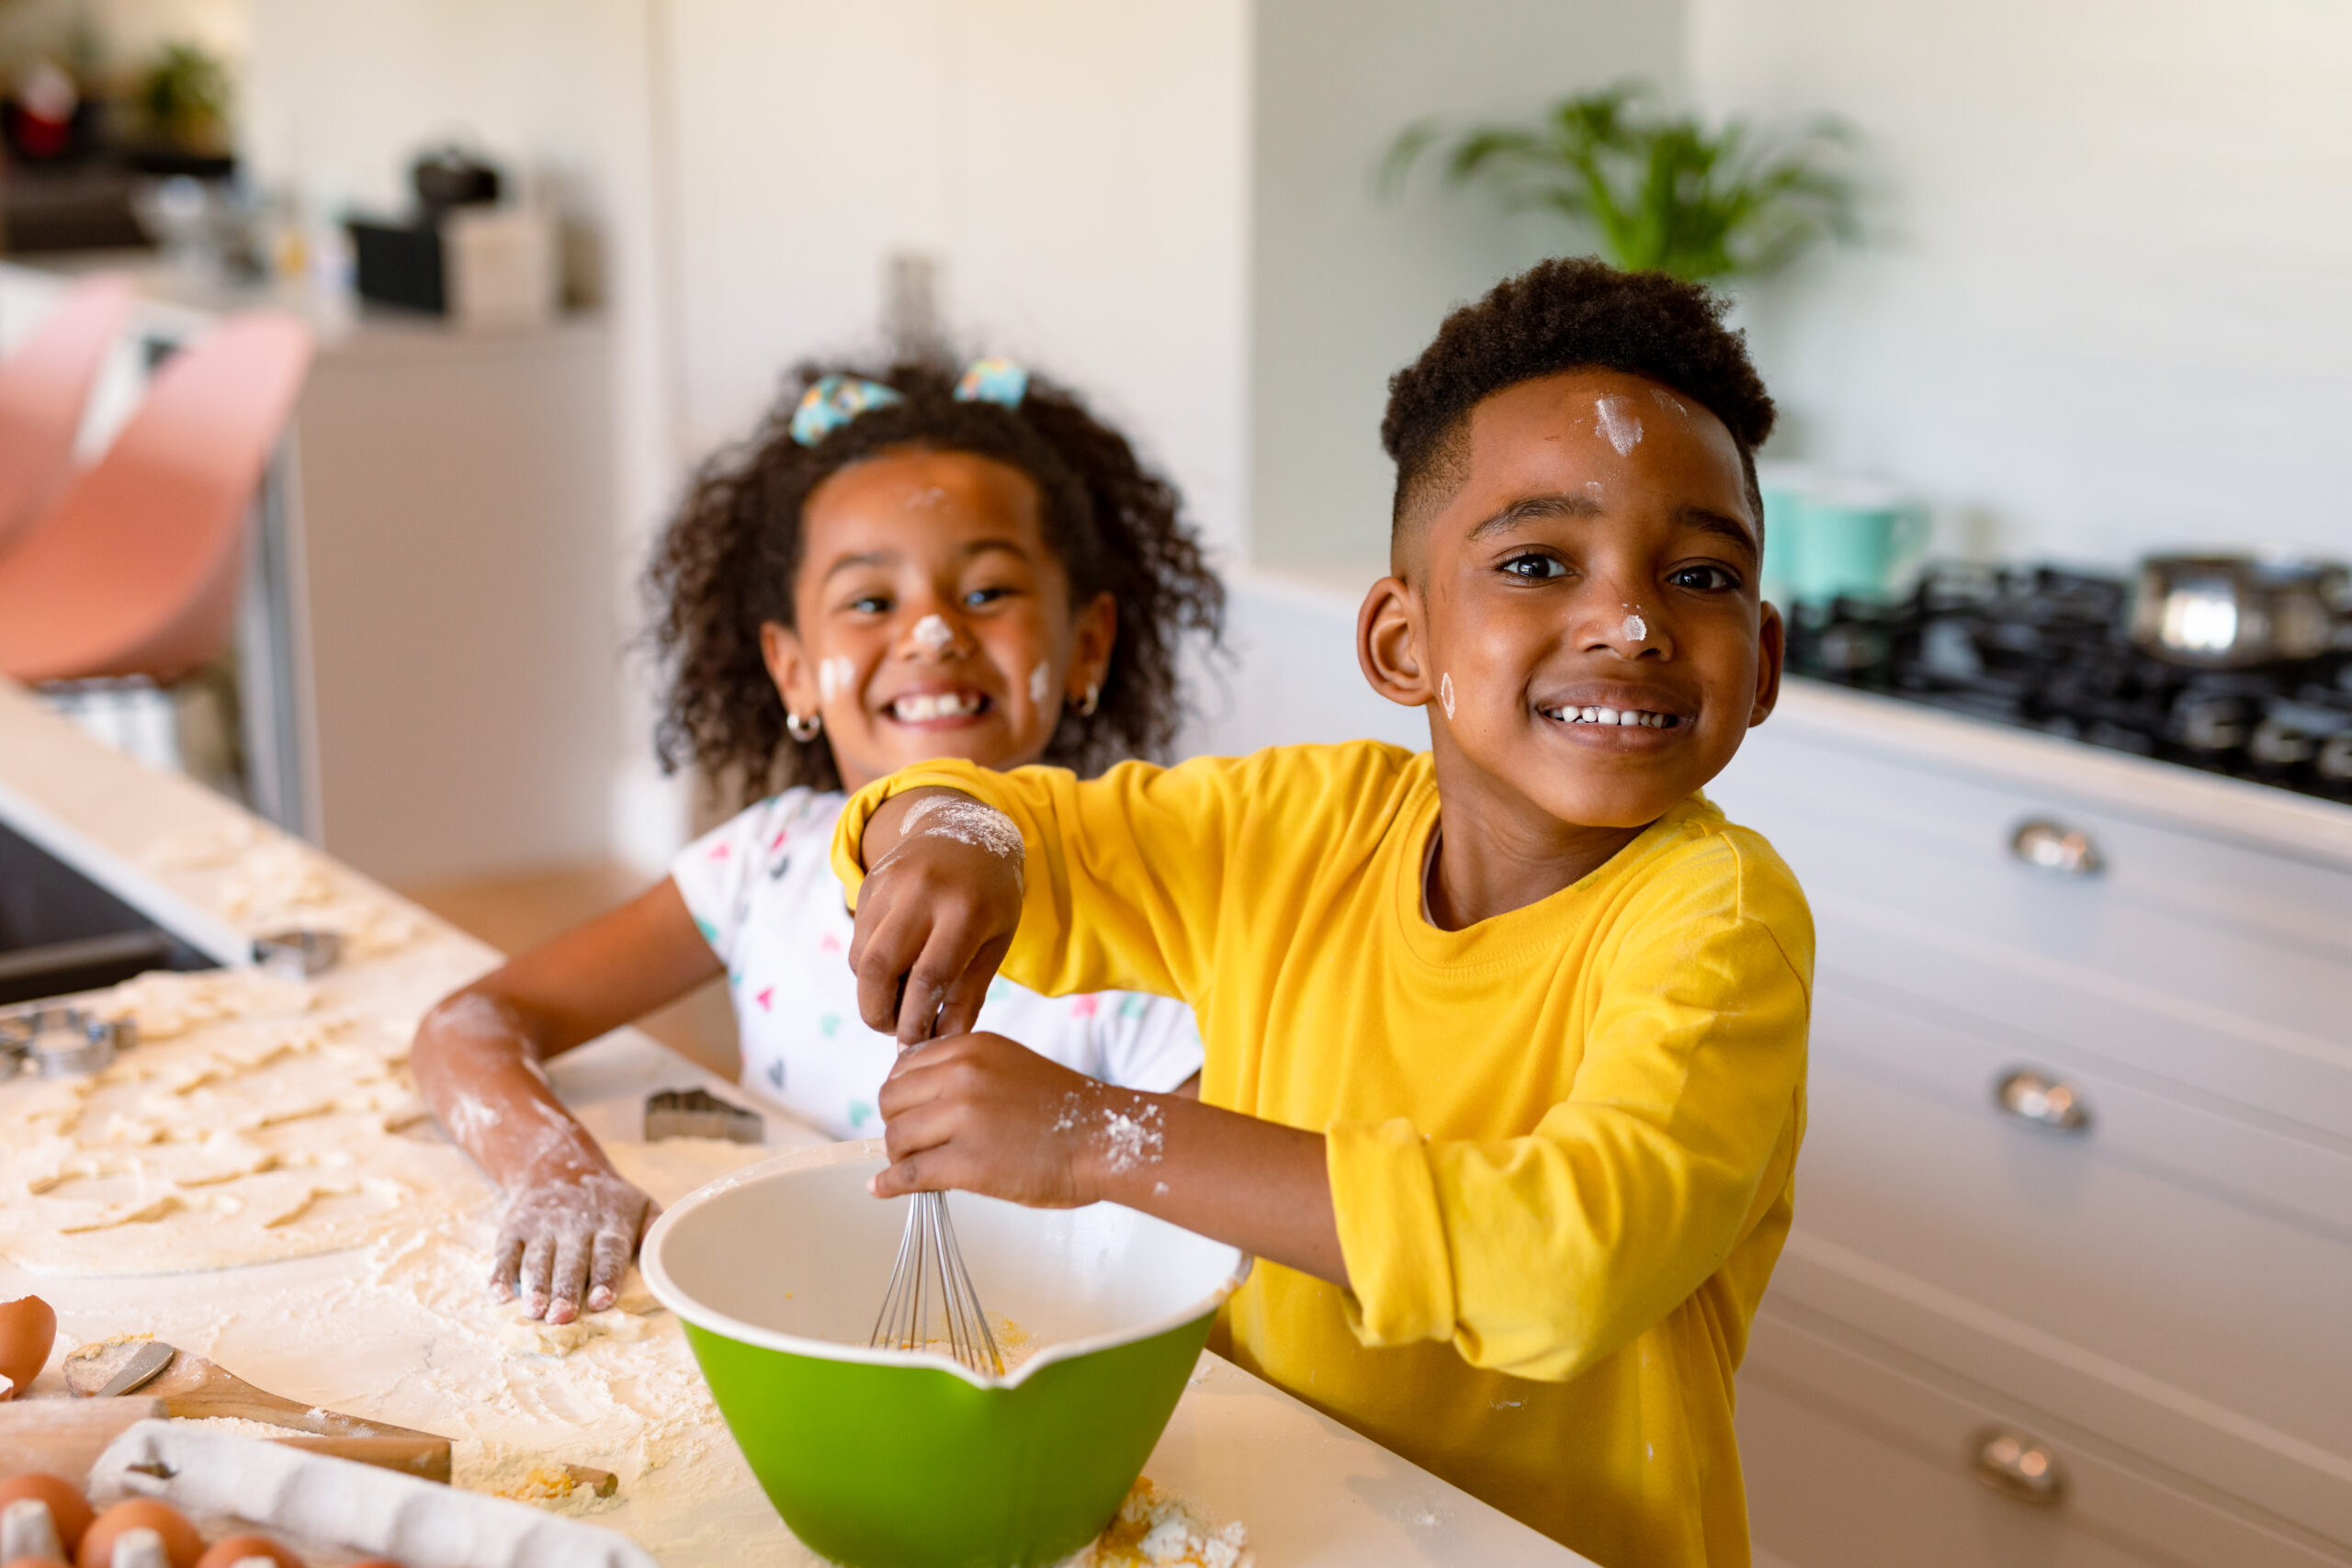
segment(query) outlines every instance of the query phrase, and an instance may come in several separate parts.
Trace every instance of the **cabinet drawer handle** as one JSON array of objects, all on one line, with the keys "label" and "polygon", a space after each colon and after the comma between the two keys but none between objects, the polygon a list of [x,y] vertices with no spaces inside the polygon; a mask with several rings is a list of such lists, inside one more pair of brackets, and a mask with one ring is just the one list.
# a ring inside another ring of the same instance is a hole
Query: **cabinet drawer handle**
[{"label": "cabinet drawer handle", "polygon": [[2063,1500],[2067,1487],[2063,1469],[2052,1450],[2027,1434],[2004,1427],[1988,1427],[1978,1432],[1973,1438],[1973,1466],[1979,1480],[1988,1486],[2027,1502],[2051,1506]]},{"label": "cabinet drawer handle", "polygon": [[2093,841],[2082,832],[2046,819],[2030,819],[2018,826],[2010,841],[2011,853],[2017,859],[2036,869],[2068,877],[2088,877],[2104,870],[2104,863]]},{"label": "cabinet drawer handle", "polygon": [[2070,1084],[2022,1067],[1997,1080],[1995,1092],[1996,1103],[2004,1113],[2041,1128],[2064,1133],[2085,1133],[2090,1124],[2090,1116],[2082,1094]]}]

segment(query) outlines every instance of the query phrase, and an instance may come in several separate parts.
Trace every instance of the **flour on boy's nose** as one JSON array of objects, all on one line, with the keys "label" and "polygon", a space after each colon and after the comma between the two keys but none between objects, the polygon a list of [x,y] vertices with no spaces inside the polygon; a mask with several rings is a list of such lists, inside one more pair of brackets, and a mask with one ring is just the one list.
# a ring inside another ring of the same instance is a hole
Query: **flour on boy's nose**
[{"label": "flour on boy's nose", "polygon": [[1620,626],[1620,636],[1626,640],[1638,642],[1646,641],[1648,628],[1645,621],[1639,612],[1638,606],[1627,606],[1630,612]]},{"label": "flour on boy's nose", "polygon": [[1642,438],[1643,428],[1639,420],[1624,400],[1614,395],[1602,395],[1596,400],[1596,415],[1599,429],[1620,457],[1628,455]]},{"label": "flour on boy's nose", "polygon": [[918,622],[910,634],[914,641],[927,651],[935,654],[954,640],[954,632],[942,616],[934,613],[926,615]]}]

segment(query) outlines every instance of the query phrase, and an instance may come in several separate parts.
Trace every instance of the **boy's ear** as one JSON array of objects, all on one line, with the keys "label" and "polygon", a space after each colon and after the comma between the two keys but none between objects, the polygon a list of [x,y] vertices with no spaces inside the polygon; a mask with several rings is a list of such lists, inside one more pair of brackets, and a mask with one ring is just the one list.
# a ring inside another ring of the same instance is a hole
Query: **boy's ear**
[{"label": "boy's ear", "polygon": [[1752,728],[1764,722],[1775,708],[1781,686],[1786,643],[1785,624],[1776,606],[1767,601],[1760,607],[1757,689],[1748,726]]},{"label": "boy's ear", "polygon": [[805,717],[819,712],[820,694],[814,669],[796,632],[779,623],[768,621],[761,625],[761,643],[763,660],[788,713]]},{"label": "boy's ear", "polygon": [[1371,588],[1359,612],[1356,640],[1360,667],[1374,690],[1391,702],[1412,707],[1424,706],[1436,697],[1434,681],[1426,673],[1421,603],[1416,590],[1396,576],[1384,577]]},{"label": "boy's ear", "polygon": [[1082,702],[1089,689],[1098,689],[1105,682],[1116,637],[1117,621],[1115,598],[1104,591],[1079,611],[1073,619],[1070,660],[1066,683],[1066,699],[1074,705]]}]

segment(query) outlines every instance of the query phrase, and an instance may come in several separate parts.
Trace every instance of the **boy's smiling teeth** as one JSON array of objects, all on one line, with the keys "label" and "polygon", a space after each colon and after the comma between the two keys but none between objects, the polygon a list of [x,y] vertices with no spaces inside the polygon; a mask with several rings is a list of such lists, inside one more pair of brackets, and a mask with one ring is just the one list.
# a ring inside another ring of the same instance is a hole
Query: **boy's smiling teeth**
[{"label": "boy's smiling teeth", "polygon": [[1569,706],[1539,709],[1548,717],[1559,722],[1661,728],[1674,728],[1681,723],[1680,717],[1675,714],[1628,708],[1623,709],[1602,705]]},{"label": "boy's smiling teeth", "polygon": [[889,709],[891,716],[902,722],[920,723],[942,718],[966,716],[980,712],[987,705],[987,697],[977,692],[927,692],[904,694],[893,700]]}]

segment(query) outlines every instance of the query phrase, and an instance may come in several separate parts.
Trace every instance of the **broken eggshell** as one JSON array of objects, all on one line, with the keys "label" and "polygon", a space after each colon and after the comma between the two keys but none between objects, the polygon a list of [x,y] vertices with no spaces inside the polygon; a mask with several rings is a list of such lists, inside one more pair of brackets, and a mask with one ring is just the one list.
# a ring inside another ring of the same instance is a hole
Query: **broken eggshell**
[{"label": "broken eggshell", "polygon": [[25,1391],[44,1368],[55,1338],[56,1315],[48,1303],[37,1296],[0,1303],[0,1400],[12,1399]]}]

